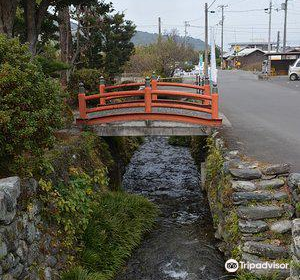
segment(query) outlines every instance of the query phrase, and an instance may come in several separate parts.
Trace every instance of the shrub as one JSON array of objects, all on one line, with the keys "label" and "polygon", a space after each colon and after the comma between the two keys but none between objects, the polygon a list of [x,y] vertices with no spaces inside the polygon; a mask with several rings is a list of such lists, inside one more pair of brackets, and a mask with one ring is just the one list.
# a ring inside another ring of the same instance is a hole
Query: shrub
[{"label": "shrub", "polygon": [[38,61],[39,65],[40,64],[45,75],[53,77],[58,78],[60,77],[60,73],[61,71],[70,69],[70,65],[61,61],[60,58],[59,52],[54,43],[50,42],[43,46],[42,51],[39,55],[36,55],[34,59]]},{"label": "shrub", "polygon": [[64,237],[63,245],[67,248],[80,249],[75,247],[79,244],[83,234],[87,227],[92,214],[92,206],[97,200],[100,194],[99,189],[103,191],[107,190],[108,184],[107,172],[106,168],[95,170],[93,178],[92,177],[78,169],[74,168],[70,168],[70,180],[68,184],[61,183],[55,186],[54,187],[50,181],[47,182],[43,180],[40,181],[40,185],[42,193],[40,197],[44,204],[45,208],[44,215],[49,221],[53,221],[57,226],[58,224],[59,231]]},{"label": "shrub", "polygon": [[62,94],[59,83],[50,78],[46,78],[39,63],[31,59],[31,55],[26,45],[20,45],[18,39],[8,39],[4,36],[0,34],[0,144],[1,148],[0,153],[0,165],[2,170],[12,169],[25,165],[28,160],[33,156],[41,155],[43,149],[50,147],[54,141],[54,131],[63,125],[62,113],[65,107]]}]

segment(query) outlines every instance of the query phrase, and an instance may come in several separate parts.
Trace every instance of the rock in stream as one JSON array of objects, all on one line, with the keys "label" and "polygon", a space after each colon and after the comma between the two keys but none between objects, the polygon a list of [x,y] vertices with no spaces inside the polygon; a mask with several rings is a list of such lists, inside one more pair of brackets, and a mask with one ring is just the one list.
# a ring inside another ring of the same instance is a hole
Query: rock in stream
[{"label": "rock in stream", "polygon": [[168,144],[168,139],[164,137],[149,137],[134,155],[123,179],[123,187],[126,191],[144,196],[158,205],[162,212],[154,230],[146,236],[140,247],[135,250],[133,255],[117,277],[116,280],[171,280],[175,279],[190,280],[211,280],[219,279],[226,274],[223,270],[224,264],[224,259],[217,249],[208,203],[205,196],[201,191],[200,175],[188,148],[182,147],[175,147]]}]

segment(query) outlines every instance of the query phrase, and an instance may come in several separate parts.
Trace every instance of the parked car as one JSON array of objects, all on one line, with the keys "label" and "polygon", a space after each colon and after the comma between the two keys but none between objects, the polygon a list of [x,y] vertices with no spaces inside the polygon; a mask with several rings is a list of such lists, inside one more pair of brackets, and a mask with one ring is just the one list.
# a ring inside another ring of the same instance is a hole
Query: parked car
[{"label": "parked car", "polygon": [[290,66],[289,69],[289,77],[291,81],[295,81],[299,79],[300,77],[300,58],[293,64],[295,65]]}]

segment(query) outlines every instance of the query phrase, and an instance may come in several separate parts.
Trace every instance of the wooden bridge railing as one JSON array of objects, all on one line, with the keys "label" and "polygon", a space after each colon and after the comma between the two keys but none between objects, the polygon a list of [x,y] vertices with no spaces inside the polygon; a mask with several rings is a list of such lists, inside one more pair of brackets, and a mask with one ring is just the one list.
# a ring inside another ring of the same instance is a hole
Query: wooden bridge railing
[{"label": "wooden bridge railing", "polygon": [[[162,121],[171,121],[213,126],[217,126],[221,125],[222,121],[219,117],[219,111],[218,106],[219,98],[216,86],[211,89],[207,82],[203,85],[181,84],[182,83],[159,82],[153,77],[151,81],[148,77],[145,83],[134,83],[111,86],[106,86],[103,78],[101,78],[99,89],[99,94],[91,95],[86,95],[83,84],[80,85],[78,97],[79,99],[79,110],[80,118],[76,120],[78,124],[85,124],[90,125],[110,123],[113,122],[157,120]],[[169,89],[171,87],[186,89],[193,89],[201,93],[195,93]],[[88,105],[89,101],[95,101],[99,104],[92,106]],[[154,108],[164,108],[167,112],[162,111],[155,112]],[[140,90],[125,90],[131,87],[140,87]],[[143,108],[142,111],[136,112],[132,108]],[[162,87],[170,87],[166,90]],[[122,109],[122,113],[118,112]],[[195,113],[187,113],[187,111]]]}]

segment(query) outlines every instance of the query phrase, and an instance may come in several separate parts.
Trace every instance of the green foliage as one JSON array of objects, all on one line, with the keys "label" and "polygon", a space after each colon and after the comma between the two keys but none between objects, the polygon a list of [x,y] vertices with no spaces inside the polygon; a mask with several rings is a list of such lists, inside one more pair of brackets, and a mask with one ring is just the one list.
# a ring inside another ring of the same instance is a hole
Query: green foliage
[{"label": "green foliage", "polygon": [[168,143],[171,145],[177,146],[190,147],[191,143],[191,137],[187,136],[171,136],[170,138],[169,136]]},{"label": "green foliage", "polygon": [[[119,268],[123,265],[128,256],[132,253],[133,249],[140,243],[143,235],[152,228],[156,217],[159,212],[156,206],[144,198],[137,196],[124,193],[113,193],[109,192],[102,195],[100,201],[93,206],[93,214],[87,229],[84,235],[84,250],[82,254],[82,260],[85,270],[78,268],[67,273],[62,278],[63,280],[72,279],[80,279],[78,275],[84,275],[82,279],[111,279]],[[93,273],[94,278],[90,274],[86,274],[86,271]]]},{"label": "green foliage", "polygon": [[144,141],[143,137],[105,137],[105,141],[107,142],[110,147],[110,149],[113,154],[117,154],[120,159],[122,159],[123,165],[126,166],[128,165],[130,161],[133,154],[137,149],[143,142]]},{"label": "green foliage", "polygon": [[40,185],[42,192],[41,199],[44,203],[45,207],[44,215],[51,221],[58,225],[59,231],[64,237],[63,245],[67,248],[71,248],[77,244],[86,229],[92,214],[92,207],[99,195],[99,188],[105,190],[108,185],[108,180],[106,174],[107,172],[105,168],[95,171],[95,176],[92,177],[81,171],[74,168],[70,170],[70,180],[68,185],[62,184],[62,183],[54,187],[50,181],[40,180]]},{"label": "green foliage", "polygon": [[123,67],[133,53],[134,46],[131,40],[135,32],[135,27],[131,21],[125,19],[125,15],[122,13],[117,13],[113,11],[112,3],[106,3],[102,1],[100,2],[96,2],[87,9],[85,11],[81,18],[81,22],[83,26],[82,31],[83,33],[80,39],[80,44],[85,46],[84,50],[81,53],[79,59],[86,68],[92,68],[103,69],[103,72],[107,74],[109,81],[113,81],[116,75],[121,74],[123,70]]},{"label": "green foliage", "polygon": [[64,280],[105,280],[109,279],[107,275],[99,273],[90,273],[85,269],[81,267],[75,267],[73,268],[67,272],[63,273],[61,279]]},{"label": "green foliage", "polygon": [[[207,181],[211,184],[213,183],[217,183],[224,174],[223,167],[224,163],[224,159],[221,150],[216,147],[215,142],[213,138],[208,138],[207,143],[208,150],[208,155],[206,163],[207,177],[206,176]],[[215,184],[213,185],[217,185],[219,184]]]},{"label": "green foliage", "polygon": [[82,69],[77,70],[70,76],[70,81],[68,85],[69,93],[70,91],[71,100],[70,100],[72,104],[76,103],[77,105],[78,97],[78,93],[79,83],[83,82],[87,93],[91,94],[91,93],[95,94],[99,92],[100,76],[101,78],[102,74],[100,70],[94,69],[88,69],[84,68]]},{"label": "green foliage", "polygon": [[206,156],[208,152],[207,141],[207,137],[205,136],[193,136],[191,140],[191,152],[194,159],[197,165],[200,167],[201,163],[205,161],[206,160]]},{"label": "green foliage", "polygon": [[31,55],[26,46],[19,43],[18,39],[8,39],[4,36],[0,35],[0,144],[1,148],[0,153],[0,159],[1,169],[4,170],[10,169],[13,173],[14,168],[17,169],[20,175],[27,161],[33,156],[37,156],[41,155],[44,149],[52,146],[55,138],[53,133],[57,129],[62,127],[64,121],[62,115],[65,108],[63,97],[59,84],[52,79],[46,78],[39,63],[31,60]]},{"label": "green foliage", "polygon": [[[57,21],[57,16],[47,11],[44,16],[41,26],[40,37],[39,36],[38,48],[39,52],[44,49],[44,48],[48,43],[50,41],[59,41],[59,37],[58,35],[59,29],[56,23]],[[19,38],[22,44],[27,42],[27,32],[25,19],[24,6],[20,4],[17,10],[14,22],[14,31],[13,29],[14,36]]]},{"label": "green foliage", "polygon": [[112,158],[113,158],[114,164],[109,168],[110,186],[112,190],[120,190],[122,183],[122,178],[125,172],[125,168],[129,163],[134,153],[137,149],[143,142],[143,137],[106,137],[102,139],[104,139],[105,143],[109,146],[109,150]]},{"label": "green foliage", "polygon": [[37,170],[35,177],[44,179],[51,182],[55,185],[62,183],[67,184],[69,183],[70,177],[69,171],[75,169],[80,170],[92,177],[96,176],[95,170],[112,169],[115,164],[111,154],[109,145],[101,138],[90,132],[85,132],[73,137],[68,136],[59,140],[53,149],[45,153],[43,158],[43,162],[40,166],[40,170]]},{"label": "green foliage", "polygon": [[58,78],[59,76],[59,71],[61,71],[69,69],[70,66],[67,64],[60,61],[56,59],[50,59],[44,56],[40,55],[39,55],[35,57],[35,58],[41,66],[43,71],[45,75]]},{"label": "green foliage", "polygon": [[237,244],[239,240],[240,236],[240,233],[238,223],[239,219],[235,209],[231,211],[225,219],[225,230],[228,236],[228,240],[224,240],[229,243],[233,243]]}]

